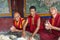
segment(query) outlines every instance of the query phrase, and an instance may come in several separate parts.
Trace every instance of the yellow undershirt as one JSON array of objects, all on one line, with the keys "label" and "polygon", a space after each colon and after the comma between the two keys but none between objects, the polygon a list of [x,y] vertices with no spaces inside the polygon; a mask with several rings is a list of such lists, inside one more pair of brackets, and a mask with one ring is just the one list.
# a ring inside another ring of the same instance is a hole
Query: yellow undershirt
[{"label": "yellow undershirt", "polygon": [[54,25],[54,18],[52,18],[52,25]]}]

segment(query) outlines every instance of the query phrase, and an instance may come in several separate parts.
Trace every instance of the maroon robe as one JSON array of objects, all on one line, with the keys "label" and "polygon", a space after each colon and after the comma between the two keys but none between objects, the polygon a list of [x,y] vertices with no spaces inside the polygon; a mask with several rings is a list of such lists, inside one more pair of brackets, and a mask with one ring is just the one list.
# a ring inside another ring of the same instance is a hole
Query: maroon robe
[{"label": "maroon robe", "polygon": [[[54,22],[53,26],[60,28],[60,14],[57,14],[54,20]],[[59,37],[60,35],[60,31],[56,30],[52,30],[52,33],[56,35],[56,37]],[[52,19],[50,19],[50,23],[52,24]]]},{"label": "maroon robe", "polygon": [[28,24],[30,27],[29,28],[30,30],[29,31],[33,33],[35,30],[37,26],[37,22],[40,17],[40,15],[39,17],[36,13],[34,19],[34,24],[32,24],[32,16],[30,16],[32,15],[28,16]]},{"label": "maroon robe", "polygon": [[[57,40],[53,38],[55,38],[55,35],[48,30],[47,30],[44,28],[39,30],[41,31],[39,32],[40,36],[40,40],[53,40]],[[45,26],[41,25],[40,27],[44,27]]]},{"label": "maroon robe", "polygon": [[[60,31],[54,30],[49,31],[44,28],[45,29],[41,29],[40,32],[40,34],[41,40],[58,40],[58,38],[60,35]],[[58,13],[54,21],[54,25],[52,26],[60,27],[60,15]],[[52,24],[52,19],[53,18],[49,19],[51,24]],[[45,24],[41,25],[41,27],[45,27],[43,25]]]}]

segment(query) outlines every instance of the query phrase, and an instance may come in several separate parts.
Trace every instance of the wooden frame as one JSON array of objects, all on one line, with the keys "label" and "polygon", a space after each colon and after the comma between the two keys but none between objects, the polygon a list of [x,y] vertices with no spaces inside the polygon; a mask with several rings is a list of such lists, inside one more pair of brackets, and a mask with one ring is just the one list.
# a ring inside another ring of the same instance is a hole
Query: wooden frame
[{"label": "wooden frame", "polygon": [[9,13],[0,13],[0,17],[12,17],[12,13],[11,6],[11,0],[8,0],[8,3]]}]

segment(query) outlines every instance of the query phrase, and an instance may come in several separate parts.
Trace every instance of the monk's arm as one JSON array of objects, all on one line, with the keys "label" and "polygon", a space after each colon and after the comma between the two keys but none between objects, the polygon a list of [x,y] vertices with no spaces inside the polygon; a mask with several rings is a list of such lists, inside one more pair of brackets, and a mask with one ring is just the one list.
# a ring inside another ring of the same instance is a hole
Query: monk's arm
[{"label": "monk's arm", "polygon": [[13,32],[21,32],[23,30],[19,30],[14,27],[16,26],[11,25],[13,26],[9,29]]},{"label": "monk's arm", "polygon": [[32,35],[33,38],[34,36],[38,31],[40,28],[40,17],[37,22],[37,27],[35,31]]},{"label": "monk's arm", "polygon": [[60,28],[53,26],[50,28],[52,29],[60,31]]},{"label": "monk's arm", "polygon": [[28,23],[28,19],[27,19],[23,27],[23,30],[22,32],[24,35],[26,27]]},{"label": "monk's arm", "polygon": [[[55,30],[56,30],[60,31],[60,28],[55,26],[50,27]],[[60,18],[58,19],[59,21],[59,25],[60,23]]]},{"label": "monk's arm", "polygon": [[16,29],[16,32],[22,32],[22,30],[20,30]]},{"label": "monk's arm", "polygon": [[22,22],[22,27],[24,25],[25,21],[24,19]]}]

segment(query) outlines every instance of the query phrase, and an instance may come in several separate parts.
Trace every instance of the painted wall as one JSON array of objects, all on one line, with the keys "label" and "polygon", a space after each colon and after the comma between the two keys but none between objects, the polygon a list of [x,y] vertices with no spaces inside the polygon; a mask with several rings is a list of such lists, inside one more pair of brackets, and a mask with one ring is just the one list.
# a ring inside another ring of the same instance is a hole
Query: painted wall
[{"label": "painted wall", "polygon": [[[0,31],[8,31],[13,23],[13,18],[0,18]],[[14,0],[11,1],[12,3],[12,9],[13,9],[15,8],[13,7],[17,8],[15,10],[19,11],[22,16],[23,17],[24,17],[23,14],[24,16],[23,11],[24,0],[15,0],[16,1],[15,7],[14,5]],[[48,17],[42,17],[43,19],[46,18],[51,18],[47,16]],[[13,11],[14,14],[14,9]]]},{"label": "painted wall", "polygon": [[[8,31],[13,23],[13,18],[0,18],[0,31]],[[23,4],[22,0],[15,0],[16,1],[16,5],[18,9],[22,16],[23,13],[22,8],[23,8]],[[13,5],[14,0],[13,0],[12,1],[12,9],[15,7],[13,6],[14,4]]]}]

